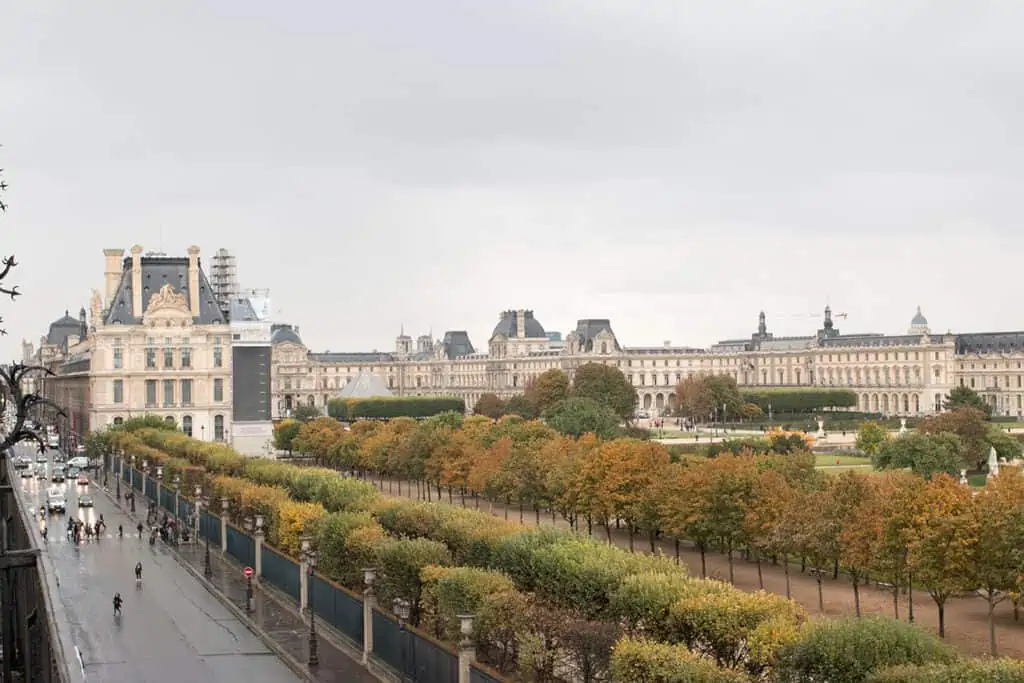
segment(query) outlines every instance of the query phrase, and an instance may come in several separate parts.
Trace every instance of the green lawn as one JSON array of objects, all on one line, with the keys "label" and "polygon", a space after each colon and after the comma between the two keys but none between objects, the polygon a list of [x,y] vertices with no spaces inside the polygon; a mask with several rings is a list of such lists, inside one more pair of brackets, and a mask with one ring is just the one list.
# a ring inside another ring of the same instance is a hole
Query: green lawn
[{"label": "green lawn", "polygon": [[847,454],[816,454],[815,459],[815,467],[823,467],[840,465],[863,466],[871,466],[870,458],[855,456]]},{"label": "green lawn", "polygon": [[846,472],[856,472],[862,474],[879,474],[881,471],[874,470],[870,464],[865,465],[858,465],[818,468],[827,474],[832,475],[837,475]]}]

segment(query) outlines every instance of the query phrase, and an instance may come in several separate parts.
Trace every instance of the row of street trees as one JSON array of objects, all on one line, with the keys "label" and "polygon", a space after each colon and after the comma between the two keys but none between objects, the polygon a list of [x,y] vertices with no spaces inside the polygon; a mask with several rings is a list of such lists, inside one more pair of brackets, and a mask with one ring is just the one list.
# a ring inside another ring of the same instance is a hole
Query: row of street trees
[{"label": "row of street trees", "polygon": [[314,455],[321,463],[379,480],[379,485],[408,482],[425,499],[441,499],[446,488],[448,501],[475,505],[501,503],[520,506],[520,521],[529,510],[538,524],[543,510],[562,517],[574,528],[589,535],[602,526],[610,543],[613,526],[625,526],[631,551],[638,536],[646,537],[653,552],[658,537],[675,539],[677,561],[679,538],[693,542],[702,555],[715,548],[728,554],[731,580],[733,551],[742,550],[761,566],[762,557],[784,564],[787,574],[791,557],[818,569],[819,597],[822,573],[845,571],[850,580],[859,615],[859,590],[870,578],[892,584],[894,612],[899,616],[899,587],[912,583],[929,591],[939,610],[941,634],[945,634],[944,606],[953,595],[978,590],[990,604],[991,648],[995,650],[993,610],[1002,599],[1019,599],[1024,568],[1024,475],[1009,467],[977,494],[942,473],[927,479],[901,470],[873,476],[849,473],[829,477],[816,469],[810,452],[725,455],[674,462],[661,444],[626,438],[602,440],[593,435],[570,438],[539,422],[510,417],[497,420],[448,414],[423,421],[356,422],[349,432],[327,417],[302,424],[295,439],[295,450]]}]

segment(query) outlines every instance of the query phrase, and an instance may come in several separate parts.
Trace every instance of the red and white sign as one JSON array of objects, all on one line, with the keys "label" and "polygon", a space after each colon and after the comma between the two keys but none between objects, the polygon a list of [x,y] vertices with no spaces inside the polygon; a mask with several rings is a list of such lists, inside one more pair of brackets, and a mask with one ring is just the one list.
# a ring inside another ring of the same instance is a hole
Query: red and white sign
[{"label": "red and white sign", "polygon": [[244,572],[244,576],[249,577],[253,576],[254,572],[254,570],[250,567],[245,567]]}]

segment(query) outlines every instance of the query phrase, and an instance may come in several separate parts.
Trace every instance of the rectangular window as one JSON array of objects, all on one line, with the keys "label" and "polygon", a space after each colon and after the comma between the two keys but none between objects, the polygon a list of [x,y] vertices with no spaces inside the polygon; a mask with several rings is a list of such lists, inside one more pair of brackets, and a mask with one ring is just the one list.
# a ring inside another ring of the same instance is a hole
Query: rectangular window
[{"label": "rectangular window", "polygon": [[217,441],[224,441],[224,417],[221,415],[216,415],[214,419],[214,439]]},{"label": "rectangular window", "polygon": [[118,404],[123,403],[123,380],[118,379],[113,381],[113,403]]},{"label": "rectangular window", "polygon": [[163,369],[172,369],[174,366],[174,356],[173,349],[165,345],[163,352]]},{"label": "rectangular window", "polygon": [[121,369],[123,366],[123,349],[120,347],[115,347],[113,350],[113,369]]},{"label": "rectangular window", "polygon": [[214,379],[213,392],[213,400],[216,402],[220,402],[224,400],[223,395],[223,379],[219,378]]},{"label": "rectangular window", "polygon": [[181,368],[191,368],[191,349],[187,347],[181,349]]},{"label": "rectangular window", "polygon": [[181,402],[182,406],[192,406],[192,379],[187,379],[180,382]]},{"label": "rectangular window", "polygon": [[174,388],[175,382],[172,380],[163,380],[163,404],[166,408],[174,405]]},{"label": "rectangular window", "polygon": [[219,368],[223,367],[223,353],[222,349],[219,345],[214,348],[213,353],[213,365],[215,368]]},{"label": "rectangular window", "polygon": [[156,380],[145,380],[145,401],[146,407],[155,407],[157,403],[157,384]]},{"label": "rectangular window", "polygon": [[156,369],[156,349],[150,346],[146,348],[145,352],[146,362],[146,369]]}]

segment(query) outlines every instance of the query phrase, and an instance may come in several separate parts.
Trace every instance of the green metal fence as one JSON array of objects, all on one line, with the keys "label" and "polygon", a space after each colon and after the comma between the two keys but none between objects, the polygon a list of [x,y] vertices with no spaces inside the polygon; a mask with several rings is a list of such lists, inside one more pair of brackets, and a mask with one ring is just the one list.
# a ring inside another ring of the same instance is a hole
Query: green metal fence
[{"label": "green metal fence", "polygon": [[264,544],[262,550],[262,577],[292,597],[296,601],[300,601],[300,588],[299,565],[273,549]]},{"label": "green metal fence", "polygon": [[363,612],[362,601],[318,576],[313,577],[313,601],[317,615],[324,619],[339,631],[359,645],[363,644]]},{"label": "green metal fence", "polygon": [[255,541],[252,537],[240,530],[228,524],[227,529],[227,549],[228,553],[245,566],[254,566],[255,562]]}]

